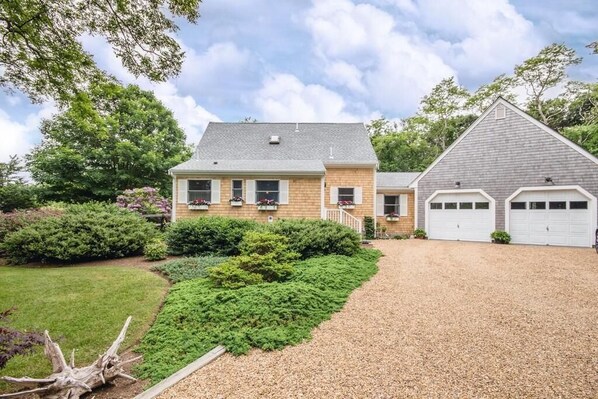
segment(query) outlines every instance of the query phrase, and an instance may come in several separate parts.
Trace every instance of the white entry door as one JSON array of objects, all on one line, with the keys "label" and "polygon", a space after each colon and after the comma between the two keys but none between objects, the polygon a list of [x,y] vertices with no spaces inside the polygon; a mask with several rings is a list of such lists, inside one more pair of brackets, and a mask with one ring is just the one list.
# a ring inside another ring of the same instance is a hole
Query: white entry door
[{"label": "white entry door", "polygon": [[491,241],[490,235],[494,228],[494,204],[490,199],[478,192],[450,192],[433,194],[427,202],[428,237],[432,239],[475,241]]},{"label": "white entry door", "polygon": [[570,246],[577,246],[586,247],[591,246],[592,206],[592,200],[576,190],[547,190],[545,191],[523,191],[510,200],[508,204],[509,220],[509,231],[513,243],[545,245]]}]

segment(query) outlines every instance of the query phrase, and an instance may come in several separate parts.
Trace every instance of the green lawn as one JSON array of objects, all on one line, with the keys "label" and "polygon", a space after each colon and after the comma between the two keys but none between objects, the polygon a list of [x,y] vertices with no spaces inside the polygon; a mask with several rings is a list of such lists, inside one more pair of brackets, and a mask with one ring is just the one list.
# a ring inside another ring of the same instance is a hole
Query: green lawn
[{"label": "green lawn", "polygon": [[[96,359],[114,341],[129,314],[134,317],[121,350],[126,349],[139,341],[152,322],[168,289],[167,281],[148,271],[137,268],[109,266],[84,266],[79,267],[26,268],[12,267],[0,267],[0,310],[17,307],[11,318],[11,326],[20,329],[43,331],[47,329],[54,340],[59,343],[64,353],[68,358],[72,349],[76,349],[76,362],[79,367]],[[51,367],[40,348],[35,354],[28,356],[18,356],[9,361],[6,368],[0,370],[0,375],[42,377],[50,374]],[[8,388],[0,384],[0,392]]]}]

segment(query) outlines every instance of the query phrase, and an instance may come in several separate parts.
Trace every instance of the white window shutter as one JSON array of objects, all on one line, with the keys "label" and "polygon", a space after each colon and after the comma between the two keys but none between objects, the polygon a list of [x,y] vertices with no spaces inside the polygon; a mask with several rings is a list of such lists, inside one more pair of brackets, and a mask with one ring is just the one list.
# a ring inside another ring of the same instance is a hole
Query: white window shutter
[{"label": "white window shutter", "polygon": [[186,179],[179,179],[178,181],[177,202],[177,203],[182,204],[186,204],[188,201],[188,180]]},{"label": "white window shutter", "polygon": [[213,179],[215,180],[211,180],[211,201],[209,201],[213,204],[219,204],[221,195],[220,184],[221,181],[218,179]]},{"label": "white window shutter", "polygon": [[282,204],[288,204],[289,202],[289,181],[287,180],[280,180],[279,183],[279,203]]},{"label": "white window shutter", "polygon": [[408,214],[408,195],[406,194],[401,194],[399,198],[399,208],[400,216],[407,216]]},{"label": "white window shutter", "polygon": [[384,216],[384,194],[377,194],[376,197],[376,215],[379,216]]},{"label": "white window shutter", "polygon": [[246,180],[246,195],[245,202],[248,204],[255,204],[256,198],[256,181],[254,180]]},{"label": "white window shutter", "polygon": [[330,204],[337,204],[338,202],[338,187],[331,187],[330,190]]},{"label": "white window shutter", "polygon": [[363,199],[362,198],[363,194],[362,193],[362,187],[354,187],[354,203],[358,205],[361,204],[362,204]]}]

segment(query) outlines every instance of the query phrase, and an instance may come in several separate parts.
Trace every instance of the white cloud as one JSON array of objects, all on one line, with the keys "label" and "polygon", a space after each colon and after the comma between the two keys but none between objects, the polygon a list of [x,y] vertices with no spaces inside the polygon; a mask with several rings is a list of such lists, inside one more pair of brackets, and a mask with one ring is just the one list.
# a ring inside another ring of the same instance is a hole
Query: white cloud
[{"label": "white cloud", "polygon": [[431,45],[398,30],[395,17],[381,9],[368,4],[355,4],[349,0],[333,0],[322,2],[314,0],[304,22],[313,39],[315,53],[322,59],[327,76],[331,74],[329,65],[352,65],[356,70],[352,71],[353,80],[345,79],[344,84],[353,91],[356,83],[355,77],[364,76],[362,85],[366,88],[365,99],[374,107],[379,108],[385,113],[404,116],[411,114],[417,107],[420,99],[437,83],[443,78],[454,75],[455,71],[438,56]]},{"label": "white cloud", "polygon": [[57,111],[53,103],[45,103],[39,111],[27,115],[23,123],[17,122],[4,110],[0,109],[0,131],[2,134],[0,149],[0,162],[5,162],[9,160],[11,155],[17,155],[21,157],[28,153],[39,140],[39,135],[37,134],[41,120],[50,117]]},{"label": "white cloud", "polygon": [[276,122],[291,122],[295,121],[310,122],[353,122],[359,120],[346,111],[346,103],[340,95],[320,85],[312,84],[306,85],[293,75],[287,74],[277,74],[266,78],[261,89],[256,93],[255,104],[261,113],[262,120]]},{"label": "white cloud", "polygon": [[335,84],[345,86],[352,91],[363,94],[366,93],[366,89],[363,84],[362,79],[362,72],[354,65],[341,61],[336,61],[327,66],[325,70],[326,76]]},{"label": "white cloud", "polygon": [[422,28],[433,32],[433,36],[440,36],[434,42],[437,51],[449,64],[463,75],[475,79],[492,77],[505,72],[511,72],[514,66],[535,53],[542,47],[542,41],[535,31],[533,23],[523,17],[508,0],[487,1],[483,0],[419,0],[417,3],[419,19]]}]

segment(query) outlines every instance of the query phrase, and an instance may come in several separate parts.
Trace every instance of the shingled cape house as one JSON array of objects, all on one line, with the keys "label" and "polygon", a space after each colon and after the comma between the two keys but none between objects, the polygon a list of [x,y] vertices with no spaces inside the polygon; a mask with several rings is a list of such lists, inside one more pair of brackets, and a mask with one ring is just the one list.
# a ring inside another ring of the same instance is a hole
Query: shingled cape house
[{"label": "shingled cape house", "polygon": [[425,229],[431,239],[490,241],[490,233],[497,229],[509,231],[515,243],[591,247],[598,219],[598,159],[504,99],[499,98],[445,151],[422,173],[377,173],[378,162],[364,125],[360,123],[210,123],[191,159],[169,170],[173,180],[173,219],[213,215],[249,218],[265,222],[283,218],[304,218],[333,220],[362,232],[364,216],[374,217],[377,225],[386,227],[387,234],[410,233],[417,227]]}]

